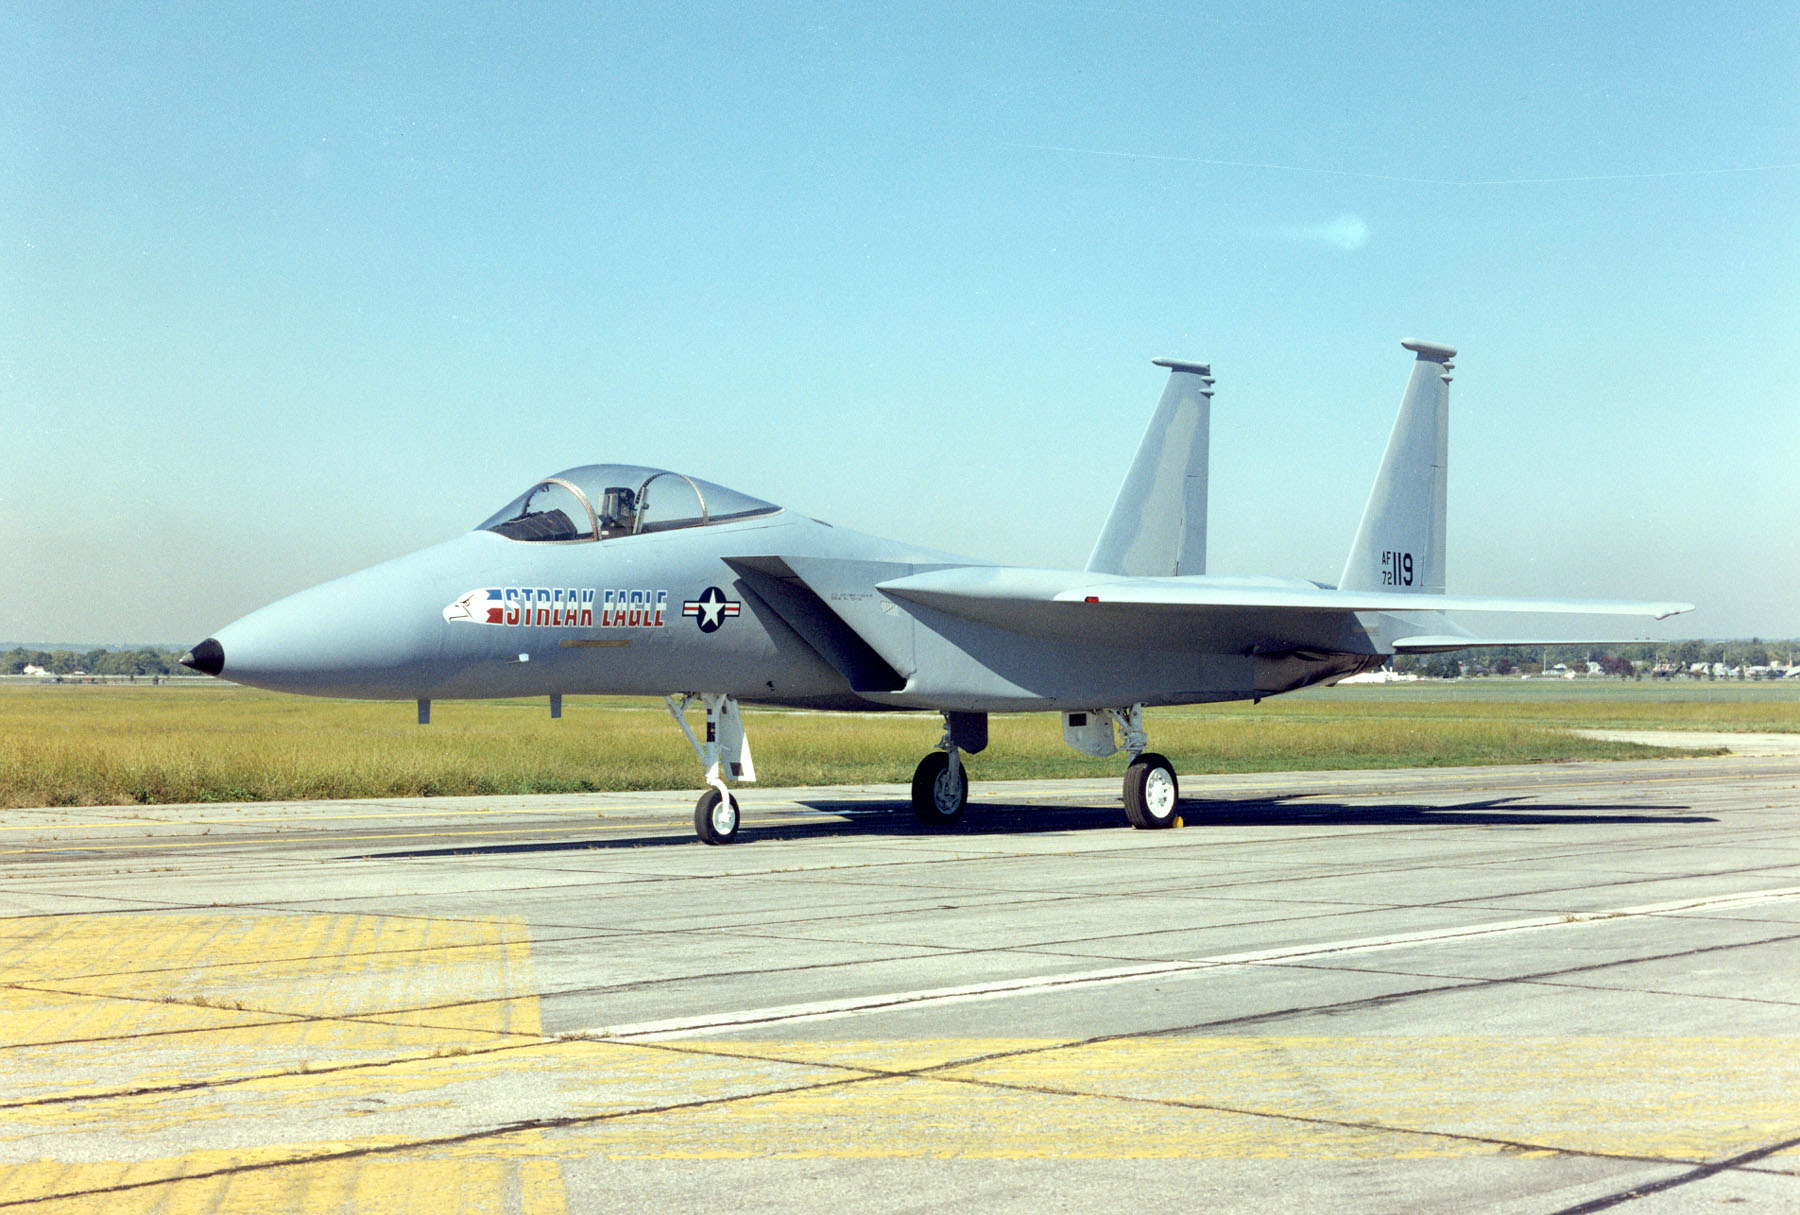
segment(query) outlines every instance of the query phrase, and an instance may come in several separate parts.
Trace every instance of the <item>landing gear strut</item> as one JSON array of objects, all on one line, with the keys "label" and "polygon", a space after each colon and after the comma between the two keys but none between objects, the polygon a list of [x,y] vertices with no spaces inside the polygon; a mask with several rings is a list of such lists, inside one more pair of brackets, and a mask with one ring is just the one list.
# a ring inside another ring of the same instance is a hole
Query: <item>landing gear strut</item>
[{"label": "landing gear strut", "polygon": [[[694,818],[696,836],[706,844],[727,844],[735,841],[740,823],[739,804],[721,778],[726,771],[734,779],[753,782],[757,778],[736,700],[723,694],[685,694],[680,697],[665,696],[665,704],[705,766],[704,779],[709,786],[696,803]],[[697,700],[706,707],[706,739],[702,744],[686,721],[685,710]]]},{"label": "landing gear strut", "polygon": [[915,770],[911,787],[911,800],[914,814],[922,824],[934,827],[951,827],[963,819],[967,807],[968,775],[961,759],[963,752],[978,753],[987,746],[987,719],[985,713],[946,712],[944,733],[937,750],[924,757]]}]

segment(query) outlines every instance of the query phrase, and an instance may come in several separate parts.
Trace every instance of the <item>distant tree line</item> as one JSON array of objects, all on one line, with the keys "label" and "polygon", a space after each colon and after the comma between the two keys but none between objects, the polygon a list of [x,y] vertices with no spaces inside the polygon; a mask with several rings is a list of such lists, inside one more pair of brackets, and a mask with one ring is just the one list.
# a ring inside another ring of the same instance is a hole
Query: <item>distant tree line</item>
[{"label": "distant tree line", "polygon": [[1754,638],[1747,641],[1708,642],[1700,639],[1675,642],[1650,642],[1596,646],[1505,647],[1461,651],[1447,654],[1396,657],[1395,671],[1429,677],[1540,675],[1560,664],[1585,675],[1590,662],[1598,664],[1603,674],[1623,678],[1643,678],[1665,673],[1684,677],[1700,662],[1710,670],[1719,663],[1729,670],[1768,666],[1774,661],[1792,665],[1800,656],[1800,640],[1763,641]]},{"label": "distant tree line", "polygon": [[178,652],[152,649],[120,650],[96,649],[84,652],[67,650],[43,651],[14,648],[0,655],[0,674],[20,675],[27,666],[38,667],[53,675],[70,676],[77,674],[138,677],[178,674],[185,675],[190,673],[177,662]]}]

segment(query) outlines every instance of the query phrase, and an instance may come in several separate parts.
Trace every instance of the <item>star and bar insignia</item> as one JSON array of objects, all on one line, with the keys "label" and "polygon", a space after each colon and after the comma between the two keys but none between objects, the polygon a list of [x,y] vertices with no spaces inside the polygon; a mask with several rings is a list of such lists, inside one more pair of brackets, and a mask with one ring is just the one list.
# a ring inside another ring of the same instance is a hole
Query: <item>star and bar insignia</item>
[{"label": "star and bar insignia", "polygon": [[696,619],[701,633],[710,633],[719,629],[726,618],[733,618],[741,615],[741,601],[727,599],[724,592],[716,586],[709,586],[697,600],[688,600],[683,603],[683,617]]}]

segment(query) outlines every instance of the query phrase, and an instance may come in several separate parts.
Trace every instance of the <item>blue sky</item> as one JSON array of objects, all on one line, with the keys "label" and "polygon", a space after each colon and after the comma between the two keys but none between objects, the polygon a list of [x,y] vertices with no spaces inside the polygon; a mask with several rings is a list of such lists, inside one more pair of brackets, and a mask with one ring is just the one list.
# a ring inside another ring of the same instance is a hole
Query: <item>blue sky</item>
[{"label": "blue sky", "polygon": [[1451,404],[1451,590],[1688,599],[1701,604],[1671,635],[1800,636],[1800,7],[1753,3],[1716,17],[1679,5],[1271,6],[982,4],[874,11],[843,5],[100,6],[37,2],[0,6],[0,544],[11,568],[0,601],[0,640],[191,642],[279,595],[466,530],[544,473],[597,460],[672,466],[838,523],[1001,561],[1082,564],[1163,383],[1152,356],[1209,359],[1219,379],[1212,443],[1211,569],[1336,579],[1408,372],[1407,335],[1461,347]]}]

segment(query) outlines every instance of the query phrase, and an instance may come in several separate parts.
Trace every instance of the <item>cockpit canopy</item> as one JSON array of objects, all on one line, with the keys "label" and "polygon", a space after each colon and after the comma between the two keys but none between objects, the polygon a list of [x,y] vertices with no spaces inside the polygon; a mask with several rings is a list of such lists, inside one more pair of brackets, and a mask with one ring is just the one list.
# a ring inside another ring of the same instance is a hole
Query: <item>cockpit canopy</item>
[{"label": "cockpit canopy", "polygon": [[586,542],[647,533],[704,526],[777,512],[780,508],[742,493],[679,473],[634,465],[583,465],[544,479],[477,527],[515,540],[538,542]]}]

